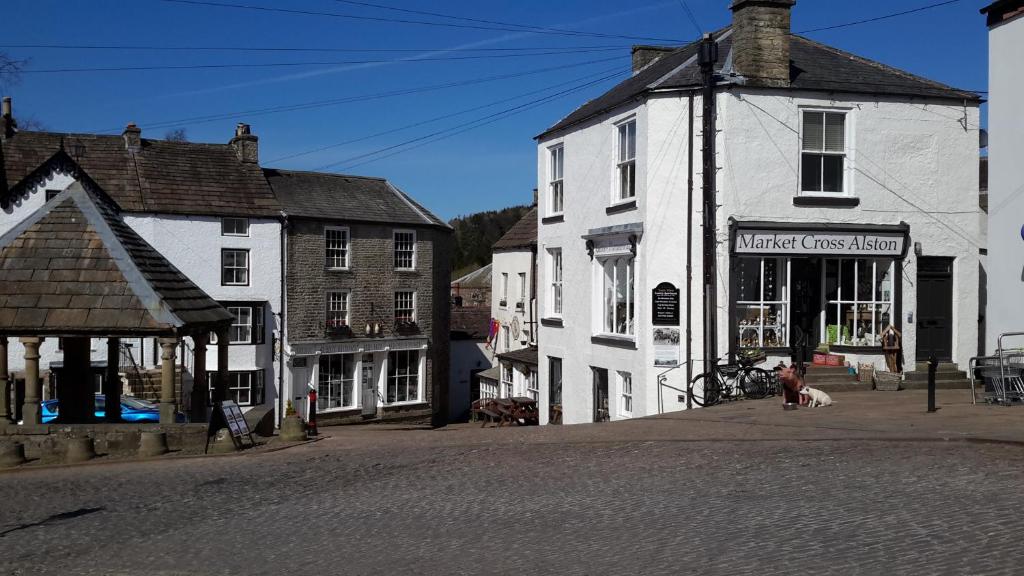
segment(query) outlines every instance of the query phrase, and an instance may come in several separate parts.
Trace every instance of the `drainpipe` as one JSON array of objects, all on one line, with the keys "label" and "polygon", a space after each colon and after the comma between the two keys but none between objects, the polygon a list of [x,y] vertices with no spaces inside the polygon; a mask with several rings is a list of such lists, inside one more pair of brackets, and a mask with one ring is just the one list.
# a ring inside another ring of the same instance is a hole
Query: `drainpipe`
[{"label": "drainpipe", "polygon": [[537,269],[538,247],[536,243],[531,246],[531,269],[530,267],[531,281],[529,311],[530,340],[530,344],[536,345],[538,343],[537,336],[537,325],[534,307],[537,300]]},{"label": "drainpipe", "polygon": [[[284,377],[285,367],[286,323],[285,312],[286,300],[287,248],[287,232],[289,225],[286,213],[282,211],[281,236],[280,244],[281,248],[280,306],[278,315],[280,324],[278,348],[279,366],[278,393],[276,415],[276,420],[279,428],[284,416],[285,398],[285,384]],[[289,385],[288,392],[289,399],[292,393]]]},{"label": "drainpipe", "polygon": [[[688,129],[689,139],[687,144],[688,150],[687,206],[686,214],[687,218],[686,263],[686,348],[685,356],[686,368],[686,380],[687,388],[693,377],[692,352],[692,250],[693,228],[694,154],[693,150],[694,134],[694,94],[692,90],[689,94],[688,117]],[[686,409],[692,409],[692,403],[690,395],[686,393]]]}]

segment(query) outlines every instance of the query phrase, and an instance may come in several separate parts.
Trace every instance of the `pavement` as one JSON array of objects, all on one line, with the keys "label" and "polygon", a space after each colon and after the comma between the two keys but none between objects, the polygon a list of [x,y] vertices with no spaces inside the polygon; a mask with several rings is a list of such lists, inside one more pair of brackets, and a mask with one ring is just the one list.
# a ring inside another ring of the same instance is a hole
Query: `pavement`
[{"label": "pavement", "polygon": [[834,407],[783,412],[776,399],[741,403],[610,424],[496,429],[462,424],[435,431],[406,425],[323,428],[323,440],[282,450],[217,457],[0,472],[0,574],[364,574],[1019,574],[1024,563],[1020,534],[1024,534],[1024,435],[1020,431],[1024,407],[970,406],[969,395],[940,394],[940,412],[924,414],[924,395],[913,392],[836,394]]}]

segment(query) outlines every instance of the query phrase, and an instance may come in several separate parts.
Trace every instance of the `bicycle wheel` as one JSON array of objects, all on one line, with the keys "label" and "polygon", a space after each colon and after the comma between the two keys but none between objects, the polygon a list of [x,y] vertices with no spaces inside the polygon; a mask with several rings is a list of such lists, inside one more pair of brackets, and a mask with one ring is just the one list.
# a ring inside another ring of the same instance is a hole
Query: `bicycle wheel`
[{"label": "bicycle wheel", "polygon": [[748,368],[739,375],[739,385],[745,397],[751,399],[762,399],[768,396],[768,375],[765,370],[754,368]]},{"label": "bicycle wheel", "polygon": [[688,392],[692,401],[699,407],[712,406],[717,403],[720,399],[721,392],[719,383],[713,375],[705,373],[697,376],[692,380],[689,386]]}]

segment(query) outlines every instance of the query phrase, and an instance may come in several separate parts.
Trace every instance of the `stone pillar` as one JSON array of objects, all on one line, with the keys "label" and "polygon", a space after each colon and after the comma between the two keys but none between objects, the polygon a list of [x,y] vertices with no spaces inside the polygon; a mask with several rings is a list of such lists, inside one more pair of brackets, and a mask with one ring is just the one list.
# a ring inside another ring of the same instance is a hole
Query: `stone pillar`
[{"label": "stone pillar", "polygon": [[42,383],[39,377],[39,347],[42,339],[38,337],[21,337],[20,341],[24,347],[25,369],[25,395],[22,412],[24,425],[41,424],[41,410],[40,401],[42,393]]},{"label": "stone pillar", "polygon": [[204,332],[193,337],[195,346],[194,355],[193,382],[191,397],[191,422],[208,422],[207,404],[209,399],[209,386],[207,374],[207,350],[208,334]]},{"label": "stone pillar", "polygon": [[9,421],[13,418],[12,409],[12,387],[8,369],[8,349],[7,351],[8,338],[0,336],[0,422]]},{"label": "stone pillar", "polygon": [[213,400],[215,403],[227,400],[229,359],[228,357],[229,347],[229,333],[228,326],[217,330],[218,348],[218,372],[216,385],[214,391]]},{"label": "stone pillar", "polygon": [[120,338],[108,337],[107,342],[107,369],[105,374],[103,390],[105,398],[105,415],[104,420],[108,423],[116,423],[121,422],[121,400],[122,384],[119,371],[120,343]]},{"label": "stone pillar", "polygon": [[173,424],[175,420],[176,405],[175,400],[175,352],[178,341],[174,338],[160,338],[159,342],[162,350],[161,359],[161,381],[160,404],[160,424]]}]

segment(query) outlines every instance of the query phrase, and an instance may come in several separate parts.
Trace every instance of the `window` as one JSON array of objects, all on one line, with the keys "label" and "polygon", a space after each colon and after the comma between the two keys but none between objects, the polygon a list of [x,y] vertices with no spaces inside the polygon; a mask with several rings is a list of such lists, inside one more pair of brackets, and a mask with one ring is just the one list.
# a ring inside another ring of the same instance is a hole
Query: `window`
[{"label": "window", "polygon": [[326,410],[346,408],[355,408],[357,404],[357,396],[355,390],[356,364],[356,356],[352,354],[332,354],[320,356],[317,396],[317,410]]},{"label": "window", "polygon": [[602,324],[604,333],[628,336],[634,336],[634,315],[635,311],[634,288],[634,262],[632,257],[622,257],[605,259],[600,262],[603,274],[603,289]]},{"label": "window", "polygon": [[[228,376],[228,389],[225,399],[234,401],[241,406],[253,405],[261,405],[264,401],[264,373],[262,369],[253,371],[229,371]],[[211,398],[217,382],[217,375],[216,371],[207,372],[207,377]]]},{"label": "window", "polygon": [[636,123],[634,119],[618,125],[618,155],[617,168],[619,179],[619,185],[617,201],[626,201],[636,197],[636,189],[635,157],[636,153]]},{"label": "window", "polygon": [[499,307],[507,307],[508,291],[508,273],[502,273],[501,282],[501,298],[499,302]]},{"label": "window", "polygon": [[536,371],[531,369],[528,374],[527,385],[527,396],[535,401],[539,401],[539,391],[538,376]]},{"label": "window", "polygon": [[236,218],[226,217],[222,219],[222,236],[249,236],[249,218]]},{"label": "window", "polygon": [[506,363],[501,363],[502,389],[502,397],[506,398],[510,398],[514,396],[514,374],[511,365]]},{"label": "window", "polygon": [[880,346],[882,333],[892,321],[893,299],[893,259],[827,259],[824,268],[824,284],[826,307],[824,318],[824,343],[851,346]]},{"label": "window", "polygon": [[412,323],[416,322],[415,305],[415,292],[411,291],[397,291],[395,294],[395,321],[399,323],[405,322]]},{"label": "window", "polygon": [[[265,328],[264,318],[265,308],[263,304],[246,304],[221,302],[224,307],[235,317],[228,331],[229,344],[236,345],[261,344],[265,342],[264,336]],[[211,332],[209,336],[209,345],[218,344],[216,333]],[[160,349],[156,345],[155,350]]]},{"label": "window", "polygon": [[506,326],[504,330],[504,349],[507,351],[511,350],[511,326]]},{"label": "window", "polygon": [[419,384],[419,351],[397,351],[389,352],[388,359],[388,374],[387,403],[416,402],[420,401]]},{"label": "window", "polygon": [[561,424],[562,400],[562,359],[555,357],[548,357],[549,410],[549,424]]},{"label": "window", "polygon": [[789,301],[790,260],[786,258],[739,258],[737,274],[737,317],[740,348],[782,347],[788,346],[789,322]]},{"label": "window", "polygon": [[621,397],[620,416],[628,418],[632,417],[633,407],[633,391],[631,374],[627,372],[618,372],[619,388]]},{"label": "window", "polygon": [[524,310],[525,306],[525,302],[527,297],[527,273],[518,273],[520,292],[519,299],[515,307],[519,310]]},{"label": "window", "polygon": [[846,150],[845,123],[846,114],[841,112],[803,111],[803,122],[801,169],[801,191],[815,193],[844,193],[844,182]]},{"label": "window", "polygon": [[232,285],[249,286],[249,251],[242,249],[222,249],[222,285],[228,286]]},{"label": "window", "polygon": [[349,265],[348,258],[349,236],[349,230],[346,228],[337,228],[327,227],[325,230],[325,266],[329,269],[347,269]]},{"label": "window", "polygon": [[563,170],[564,160],[564,147],[560,145],[550,149],[550,214],[554,215],[563,213],[564,205]]},{"label": "window", "polygon": [[550,303],[551,315],[559,317],[562,315],[562,253],[561,249],[553,249],[549,251],[551,266],[551,276]]},{"label": "window", "polygon": [[479,395],[480,399],[497,398],[499,394],[499,387],[493,380],[481,379],[480,382],[480,393]]},{"label": "window", "polygon": [[396,231],[394,234],[394,265],[396,269],[403,270],[410,270],[415,269],[415,257],[416,235],[414,231]]},{"label": "window", "polygon": [[326,313],[326,326],[328,329],[333,328],[340,328],[349,326],[349,303],[350,293],[345,291],[332,291],[327,292]]}]

